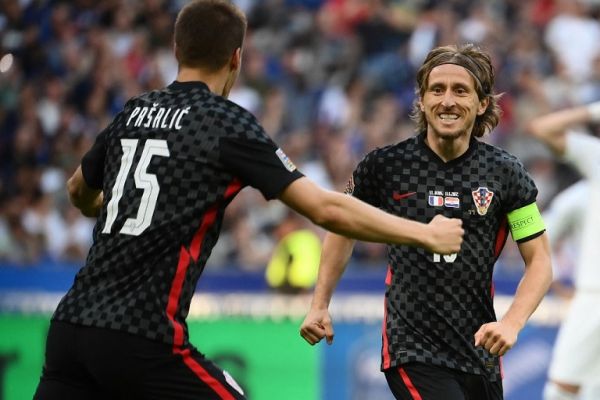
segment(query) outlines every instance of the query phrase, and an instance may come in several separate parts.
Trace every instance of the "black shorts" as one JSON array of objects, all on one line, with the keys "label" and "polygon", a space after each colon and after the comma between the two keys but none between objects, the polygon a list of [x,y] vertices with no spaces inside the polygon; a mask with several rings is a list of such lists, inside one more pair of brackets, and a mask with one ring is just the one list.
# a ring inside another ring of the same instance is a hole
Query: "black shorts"
[{"label": "black shorts", "polygon": [[460,371],[421,363],[410,363],[397,367],[385,370],[386,379],[391,390],[396,399],[403,400],[503,400],[503,395],[502,381],[492,382],[483,376],[465,373]]},{"label": "black shorts", "polygon": [[225,399],[229,400],[246,399],[233,379],[192,347],[174,350],[172,346],[119,331],[77,325],[53,321],[50,326],[47,341],[44,368],[34,399],[38,400],[153,399],[159,400],[172,399]]}]

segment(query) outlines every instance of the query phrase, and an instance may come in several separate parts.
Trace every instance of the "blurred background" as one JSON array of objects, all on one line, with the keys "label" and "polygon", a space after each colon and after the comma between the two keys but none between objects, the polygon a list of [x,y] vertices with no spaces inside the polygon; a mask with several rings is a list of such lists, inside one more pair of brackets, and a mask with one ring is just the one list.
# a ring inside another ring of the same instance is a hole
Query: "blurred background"
[{"label": "blurred background", "polygon": [[[415,134],[408,116],[414,97],[414,73],[432,47],[467,42],[479,44],[491,54],[496,68],[496,92],[501,92],[502,122],[485,140],[519,156],[539,187],[538,203],[543,211],[558,192],[580,179],[575,171],[549,154],[542,145],[524,135],[524,127],[532,117],[566,107],[600,100],[600,0],[235,0],[248,16],[249,27],[243,57],[243,71],[229,98],[251,111],[302,172],[326,188],[342,191],[357,162],[371,149],[402,140]],[[30,399],[41,372],[45,335],[51,313],[85,259],[94,223],[68,204],[64,185],[97,135],[131,96],[167,85],[175,79],[177,66],[171,50],[173,21],[185,0],[91,1],[0,0],[0,399]],[[390,399],[383,375],[378,372],[386,254],[384,245],[358,243],[333,305],[336,324],[336,344],[308,347],[297,332],[309,304],[311,287],[315,280],[322,232],[273,201],[268,204],[256,190],[244,189],[228,208],[221,238],[209,261],[190,312],[191,341],[240,380],[252,400],[275,400],[283,390],[287,399]],[[540,399],[551,349],[567,301],[563,290],[551,292],[520,337],[518,345],[504,359],[506,399]],[[502,314],[521,276],[523,265],[517,248],[510,238],[495,270],[498,314]],[[577,247],[567,238],[555,252],[558,277],[568,285]]]}]

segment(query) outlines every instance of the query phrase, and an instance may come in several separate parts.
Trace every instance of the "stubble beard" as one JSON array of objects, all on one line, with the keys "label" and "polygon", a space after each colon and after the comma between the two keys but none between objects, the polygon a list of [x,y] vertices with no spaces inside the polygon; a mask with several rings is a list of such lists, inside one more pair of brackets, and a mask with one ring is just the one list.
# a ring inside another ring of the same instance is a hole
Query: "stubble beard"
[{"label": "stubble beard", "polygon": [[434,137],[440,140],[445,141],[454,141],[463,137],[469,136],[469,132],[472,131],[472,126],[471,129],[465,127],[452,131],[441,131],[434,128],[433,131]]}]

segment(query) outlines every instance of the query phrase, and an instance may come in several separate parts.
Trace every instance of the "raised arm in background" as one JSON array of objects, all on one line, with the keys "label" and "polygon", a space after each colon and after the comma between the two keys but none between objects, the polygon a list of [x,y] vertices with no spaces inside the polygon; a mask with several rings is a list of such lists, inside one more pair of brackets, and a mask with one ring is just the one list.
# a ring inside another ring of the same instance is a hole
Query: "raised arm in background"
[{"label": "raised arm in background", "polygon": [[545,143],[554,152],[559,155],[563,155],[566,147],[566,134],[568,129],[580,125],[600,120],[600,101],[587,105],[570,108],[547,114],[535,118],[529,122],[527,129],[528,133]]}]

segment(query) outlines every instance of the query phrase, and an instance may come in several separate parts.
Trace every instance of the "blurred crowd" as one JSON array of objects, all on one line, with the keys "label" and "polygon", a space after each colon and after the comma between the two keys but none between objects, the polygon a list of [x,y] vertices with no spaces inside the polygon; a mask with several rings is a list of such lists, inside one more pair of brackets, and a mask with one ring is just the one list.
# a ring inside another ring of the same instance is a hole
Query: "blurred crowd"
[{"label": "blurred crowd", "polygon": [[[600,1],[587,0],[235,0],[248,16],[249,28],[243,55],[243,71],[229,98],[254,113],[271,136],[306,175],[325,187],[342,191],[357,162],[371,149],[404,139],[416,133],[408,117],[414,98],[414,75],[429,50],[438,45],[469,42],[478,44],[491,53],[496,67],[497,92],[504,92],[501,102],[503,116],[499,127],[484,139],[509,150],[521,158],[539,186],[539,203],[543,209],[556,193],[579,178],[574,171],[556,160],[539,144],[524,135],[524,127],[533,116],[570,106],[600,100]],[[176,77],[176,63],[172,54],[172,30],[175,15],[185,0],[73,0],[69,1],[1,0],[0,5],[0,262],[27,265],[48,261],[81,263],[91,243],[93,220],[82,217],[66,198],[65,183],[96,136],[131,96],[169,84]],[[277,229],[290,215],[276,202],[266,202],[256,190],[243,190],[227,210],[222,238],[209,263],[223,268],[264,269],[277,243]],[[354,251],[354,261],[366,266],[385,264],[385,247],[361,242]],[[518,252],[510,243],[501,261],[509,264]]]}]

